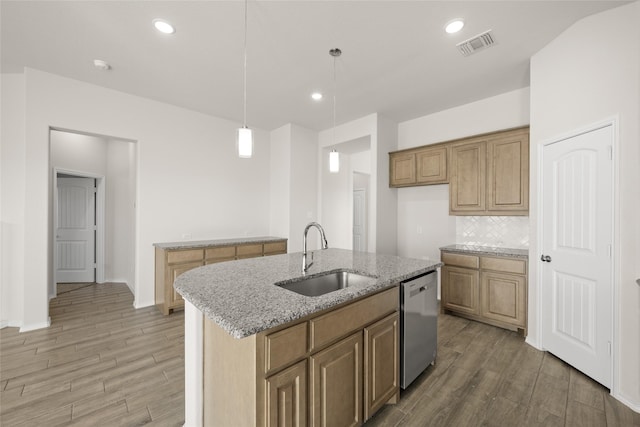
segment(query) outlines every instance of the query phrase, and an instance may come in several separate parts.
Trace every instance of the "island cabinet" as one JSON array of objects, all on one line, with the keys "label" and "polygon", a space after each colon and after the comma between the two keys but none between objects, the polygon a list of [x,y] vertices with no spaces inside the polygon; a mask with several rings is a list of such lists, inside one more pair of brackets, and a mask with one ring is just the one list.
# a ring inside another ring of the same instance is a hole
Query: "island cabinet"
[{"label": "island cabinet", "polygon": [[201,266],[214,263],[239,259],[281,254],[287,253],[287,239],[274,239],[266,241],[238,240],[240,241],[224,240],[222,244],[218,241],[196,242],[185,242],[181,244],[171,244],[167,247],[163,247],[163,244],[157,244],[155,250],[155,304],[163,314],[167,315],[175,309],[183,309],[184,301],[180,294],[176,292],[173,286],[175,279],[182,273]]},{"label": "island cabinet", "polygon": [[265,331],[242,339],[235,339],[209,320],[204,320],[204,425],[263,426],[329,426],[336,427],[361,425],[386,403],[396,403],[399,397],[399,334],[398,313],[399,295],[397,286],[372,295],[325,311],[274,329]]},{"label": "island cabinet", "polygon": [[442,252],[441,256],[444,263],[441,282],[442,290],[441,308],[444,313],[455,314],[472,319],[519,332],[526,336],[527,322],[527,260],[518,258],[471,255],[446,252]]},{"label": "island cabinet", "polygon": [[528,215],[529,159],[529,135],[528,128],[522,128],[466,139],[451,144],[450,215]]}]

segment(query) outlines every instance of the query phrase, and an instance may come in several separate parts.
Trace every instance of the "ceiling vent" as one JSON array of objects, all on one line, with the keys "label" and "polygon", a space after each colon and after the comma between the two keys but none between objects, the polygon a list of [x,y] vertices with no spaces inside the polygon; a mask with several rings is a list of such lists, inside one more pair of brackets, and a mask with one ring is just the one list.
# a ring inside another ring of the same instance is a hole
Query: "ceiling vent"
[{"label": "ceiling vent", "polygon": [[468,56],[479,51],[492,46],[496,43],[491,30],[489,30],[474,37],[459,43],[456,46],[460,52],[464,56]]}]

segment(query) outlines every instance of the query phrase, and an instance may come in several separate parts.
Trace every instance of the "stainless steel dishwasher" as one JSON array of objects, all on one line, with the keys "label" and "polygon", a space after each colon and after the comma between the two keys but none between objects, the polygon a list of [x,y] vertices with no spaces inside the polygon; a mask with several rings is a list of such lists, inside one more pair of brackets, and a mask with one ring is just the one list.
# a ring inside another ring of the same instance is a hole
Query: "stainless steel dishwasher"
[{"label": "stainless steel dishwasher", "polygon": [[401,359],[401,388],[405,389],[431,364],[435,363],[437,348],[437,318],[438,314],[437,301],[437,272],[433,271],[401,283],[400,295],[401,317],[401,343],[400,347]]}]

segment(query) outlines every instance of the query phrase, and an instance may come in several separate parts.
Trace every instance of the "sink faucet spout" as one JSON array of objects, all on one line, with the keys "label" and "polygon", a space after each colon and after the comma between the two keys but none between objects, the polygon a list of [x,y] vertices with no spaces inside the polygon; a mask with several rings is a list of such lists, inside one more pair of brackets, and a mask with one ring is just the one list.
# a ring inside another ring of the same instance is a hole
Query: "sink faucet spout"
[{"label": "sink faucet spout", "polygon": [[311,263],[307,264],[306,258],[307,256],[307,235],[310,228],[313,227],[317,228],[320,234],[322,245],[322,249],[328,249],[328,244],[326,239],[324,230],[320,224],[316,222],[310,222],[305,228],[303,234],[303,243],[302,266],[302,273],[305,274],[310,266],[313,264],[313,260]]}]

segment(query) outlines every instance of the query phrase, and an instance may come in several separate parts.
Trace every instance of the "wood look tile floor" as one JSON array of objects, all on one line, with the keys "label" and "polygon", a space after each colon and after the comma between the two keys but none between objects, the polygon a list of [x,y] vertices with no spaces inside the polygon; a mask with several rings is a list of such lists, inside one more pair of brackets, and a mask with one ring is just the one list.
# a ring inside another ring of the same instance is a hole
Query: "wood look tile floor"
[{"label": "wood look tile floor", "polygon": [[[59,296],[50,302],[51,328],[19,334],[16,328],[0,329],[0,426],[134,426],[138,425],[181,426],[184,422],[184,315],[179,311],[165,317],[154,307],[134,310],[132,293],[122,284],[59,286]],[[540,352],[525,344],[522,338],[515,333],[452,316],[444,315],[439,318],[438,356],[436,365],[429,368],[402,394],[400,404],[386,406],[365,425],[370,426],[609,426],[640,426],[640,416],[611,397],[607,390],[548,353]]]},{"label": "wood look tile floor", "polygon": [[51,328],[19,333],[17,328],[0,329],[0,426],[132,426],[145,424],[161,426],[181,426],[184,422],[184,314],[179,311],[169,316],[163,316],[156,307],[133,309],[133,296],[125,284],[58,285],[58,297],[50,301]]}]

